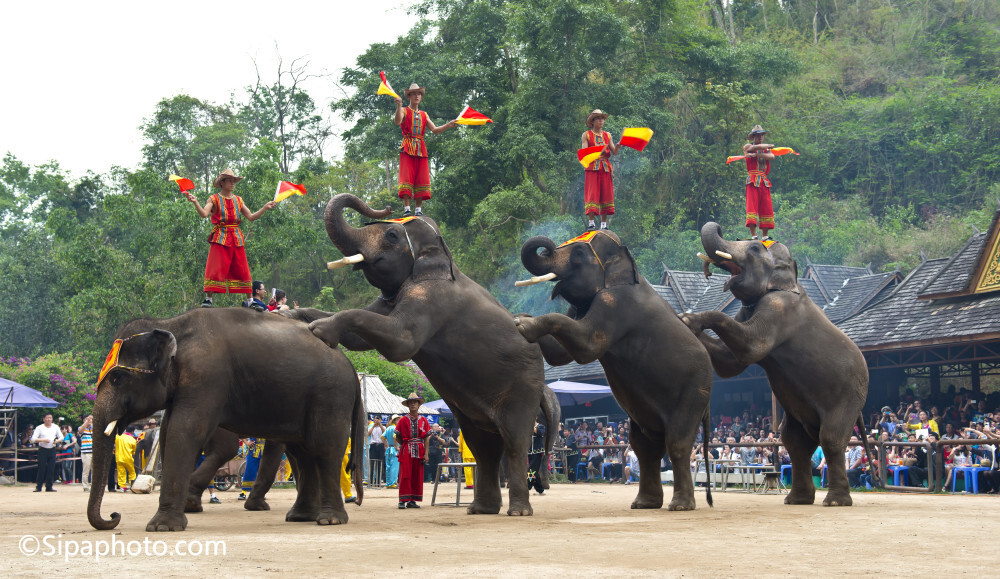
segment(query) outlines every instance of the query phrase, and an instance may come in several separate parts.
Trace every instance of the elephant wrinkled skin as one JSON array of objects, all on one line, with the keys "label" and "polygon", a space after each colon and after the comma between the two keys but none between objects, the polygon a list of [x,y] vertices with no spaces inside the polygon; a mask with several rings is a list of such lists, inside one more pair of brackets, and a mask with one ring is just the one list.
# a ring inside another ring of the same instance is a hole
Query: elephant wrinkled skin
[{"label": "elephant wrinkled skin", "polygon": [[[533,275],[554,274],[557,281],[551,296],[564,298],[570,305],[567,314],[548,314],[536,317],[520,316],[514,321],[525,339],[539,343],[547,361],[553,365],[600,360],[616,400],[631,418],[630,441],[640,462],[640,485],[631,508],[660,508],[664,502],[660,476],[660,460],[666,451],[674,465],[687,465],[700,423],[707,433],[713,368],[705,349],[637,270],[631,254],[614,233],[600,231],[589,242],[577,241],[556,248],[551,239],[541,236],[529,239],[522,247],[521,261]],[[669,510],[690,510],[695,508],[692,477],[688,468],[674,468],[674,494],[668,506]],[[705,500],[712,505],[710,489]]]},{"label": "elephant wrinkled skin", "polygon": [[[505,452],[510,466],[508,515],[532,515],[527,483],[527,458],[535,414],[542,407],[548,425],[546,451],[551,451],[559,419],[559,408],[547,394],[540,348],[523,340],[514,328],[511,315],[490,293],[458,270],[435,222],[427,216],[371,223],[359,228],[348,225],[342,213],[347,206],[369,218],[384,218],[391,210],[374,211],[354,195],[338,194],[327,205],[325,220],[329,238],[345,256],[364,260],[354,265],[383,295],[363,310],[346,310],[312,322],[310,329],[332,347],[341,344],[350,349],[377,349],[388,361],[414,360],[452,410],[476,459],[479,472],[474,500],[468,513],[497,514],[502,505],[499,481],[500,459]],[[547,486],[547,469],[541,470],[542,486]]]},{"label": "elephant wrinkled skin", "polygon": [[[707,348],[716,371],[722,378],[736,375],[752,364],[758,364],[765,370],[774,395],[785,410],[780,439],[788,450],[792,464],[792,488],[784,501],[788,504],[812,504],[816,498],[811,473],[811,456],[819,445],[827,458],[829,490],[823,504],[830,506],[848,506],[852,504],[844,457],[846,447],[855,424],[865,431],[860,414],[868,393],[868,369],[861,351],[823,312],[807,295],[797,280],[797,266],[786,246],[775,242],[768,247],[761,241],[725,241],[717,223],[708,222],[701,229],[702,242],[711,263],[732,274],[725,286],[744,305],[734,319],[717,310],[680,316]],[[712,330],[719,338],[711,338],[702,330]]]},{"label": "elephant wrinkled skin", "polygon": [[[350,437],[354,448],[363,448],[366,418],[357,375],[344,353],[329,348],[310,333],[305,323],[243,308],[197,309],[167,320],[142,319],[126,323],[115,336],[122,340],[118,366],[111,369],[98,385],[94,410],[93,471],[106,472],[113,459],[114,434],[105,435],[105,429],[120,432],[133,421],[165,408],[159,439],[164,450],[159,508],[147,525],[147,531],[173,531],[186,529],[185,502],[192,490],[189,482],[198,454],[218,427],[245,436],[257,436],[284,443],[299,462],[298,497],[285,520],[314,520],[321,524],[345,524],[348,518],[339,486],[341,463]],[[101,531],[114,528],[121,519],[117,512],[107,521],[100,516],[104,485],[92,485],[87,511],[90,524]],[[362,453],[352,453],[353,469],[362,469]],[[281,356],[274,356],[274,344],[282,344]],[[364,490],[358,486],[358,504]]]}]

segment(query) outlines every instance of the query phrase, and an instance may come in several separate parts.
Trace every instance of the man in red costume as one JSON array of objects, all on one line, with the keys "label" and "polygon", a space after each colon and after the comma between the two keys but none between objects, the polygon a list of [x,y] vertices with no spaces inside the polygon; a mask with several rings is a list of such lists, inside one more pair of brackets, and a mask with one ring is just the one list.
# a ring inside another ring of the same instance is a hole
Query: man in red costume
[{"label": "man in red costume", "polygon": [[609,114],[603,113],[600,109],[596,109],[587,117],[586,124],[590,128],[581,135],[581,148],[587,148],[605,144],[605,148],[600,157],[585,169],[584,195],[585,199],[585,215],[589,217],[588,229],[596,229],[594,215],[600,215],[600,229],[608,229],[607,220],[609,216],[614,214],[613,170],[610,160],[610,156],[618,152],[620,145],[615,144],[610,134],[602,129]]},{"label": "man in red costume", "polygon": [[770,188],[771,184],[767,176],[770,169],[770,161],[776,157],[770,150],[775,145],[762,143],[763,137],[767,132],[759,125],[755,125],[747,137],[750,142],[743,146],[748,175],[746,181],[746,226],[750,229],[751,239],[758,239],[756,232],[758,225],[761,231],[761,238],[765,241],[769,240],[768,232],[774,228],[775,224]]},{"label": "man in red costume", "polygon": [[425,400],[414,392],[402,403],[409,408],[409,413],[400,418],[396,426],[395,435],[399,444],[399,499],[398,508],[419,508],[418,501],[422,501],[423,493],[424,465],[429,459],[427,451],[430,435],[430,425],[426,418],[418,415],[418,409]]},{"label": "man in red costume", "polygon": [[396,107],[394,121],[401,128],[403,139],[400,149],[398,195],[405,203],[404,216],[411,216],[410,199],[415,200],[415,215],[422,215],[421,204],[431,198],[429,163],[424,135],[428,127],[433,134],[438,134],[458,124],[453,120],[437,128],[425,112],[418,110],[426,89],[413,83],[404,92],[404,97],[409,99],[409,106],[402,107],[402,99],[396,98]]}]

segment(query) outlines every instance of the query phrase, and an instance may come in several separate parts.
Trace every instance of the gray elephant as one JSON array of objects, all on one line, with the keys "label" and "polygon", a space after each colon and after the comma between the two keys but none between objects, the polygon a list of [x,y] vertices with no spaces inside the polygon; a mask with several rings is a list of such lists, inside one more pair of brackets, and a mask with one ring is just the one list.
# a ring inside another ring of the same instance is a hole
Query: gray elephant
[{"label": "gray elephant", "polygon": [[[328,236],[346,257],[340,263],[352,263],[382,295],[363,310],[342,311],[311,323],[312,331],[332,347],[341,344],[350,349],[375,349],[390,361],[414,360],[453,412],[476,459],[479,472],[474,500],[468,513],[497,514],[502,506],[498,468],[504,451],[510,459],[509,515],[532,515],[527,483],[527,457],[536,410],[543,408],[548,424],[559,424],[559,407],[546,395],[541,350],[522,339],[511,322],[512,317],[490,293],[463,274],[455,264],[435,222],[426,216],[374,222],[357,229],[347,224],[342,212],[347,206],[373,220],[386,217],[391,210],[375,211],[354,195],[339,194],[328,203],[325,219]],[[552,427],[547,433],[546,450],[550,453],[557,429]]]},{"label": "gray elephant", "polygon": [[[705,262],[705,273],[709,276],[709,265],[714,265],[732,274],[724,287],[744,304],[734,319],[719,311],[681,315],[684,321],[707,348],[716,371],[722,377],[735,376],[752,364],[759,364],[765,371],[775,396],[786,412],[781,427],[781,440],[788,450],[792,464],[792,488],[784,501],[788,504],[812,504],[815,500],[815,489],[811,474],[811,457],[819,445],[827,458],[829,490],[822,504],[830,506],[848,506],[852,504],[844,457],[847,444],[855,425],[865,432],[861,412],[868,393],[868,369],[860,349],[825,316],[823,312],[807,295],[797,280],[797,266],[786,246],[775,242],[723,240],[719,224],[708,222],[701,229],[701,240],[708,256],[699,254]],[[708,336],[703,330],[712,330],[719,339]]]},{"label": "gray elephant", "polygon": [[[348,520],[339,486],[341,465],[349,437],[355,449],[364,445],[365,415],[359,382],[352,366],[342,352],[332,350],[316,339],[302,322],[240,308],[199,309],[165,320],[142,319],[126,323],[116,334],[117,339],[99,379],[94,410],[93,464],[95,472],[105,472],[111,464],[115,432],[121,432],[127,424],[161,409],[166,410],[159,438],[164,449],[159,509],[147,525],[147,531],[185,530],[188,521],[183,511],[190,488],[189,481],[198,453],[218,427],[247,436],[258,436],[285,443],[299,461],[298,497],[285,520],[314,520],[321,524],[342,524]],[[109,521],[100,516],[104,485],[92,486],[87,512],[90,524],[101,531],[118,525],[121,514],[113,513]],[[356,473],[362,468],[361,452],[354,452],[351,461]],[[363,500],[363,490],[359,483],[357,501]],[[276,357],[273,350],[280,345],[282,355]]]},{"label": "gray elephant", "polygon": [[[700,423],[708,433],[709,404],[712,385],[712,367],[708,354],[668,305],[638,272],[633,257],[615,233],[604,230],[587,233],[558,247],[546,236],[531,237],[522,247],[521,260],[527,270],[543,279],[557,280],[551,296],[564,298],[570,305],[567,314],[548,314],[536,317],[519,316],[514,322],[526,340],[540,343],[547,361],[555,366],[575,360],[582,365],[600,359],[615,397],[630,418],[630,442],[640,462],[640,485],[631,508],[661,508],[663,501],[659,464],[665,450],[674,465],[687,465]],[[695,508],[692,477],[687,467],[674,469],[674,490],[669,510],[690,510]],[[712,505],[710,489],[705,500]]]}]

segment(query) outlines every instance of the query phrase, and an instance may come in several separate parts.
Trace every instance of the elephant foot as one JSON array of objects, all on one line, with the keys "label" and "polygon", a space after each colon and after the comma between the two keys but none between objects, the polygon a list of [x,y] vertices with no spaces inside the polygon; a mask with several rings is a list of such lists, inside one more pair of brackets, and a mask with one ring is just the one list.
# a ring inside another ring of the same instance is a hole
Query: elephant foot
[{"label": "elephant foot", "polygon": [[833,491],[829,491],[823,502],[823,506],[852,506],[853,502],[852,498],[849,492],[844,492],[838,493]]},{"label": "elephant foot", "polygon": [[497,514],[500,512],[501,504],[498,500],[495,504],[477,499],[467,508],[467,514],[473,515],[478,514]]},{"label": "elephant foot", "polygon": [[508,516],[533,516],[533,509],[529,503],[526,502],[522,504],[514,504],[513,502],[507,512]]},{"label": "elephant foot", "polygon": [[331,317],[311,322],[308,329],[316,336],[326,343],[330,348],[336,348],[340,341],[340,333],[336,327],[335,322]]},{"label": "elephant foot", "polygon": [[146,532],[182,531],[186,529],[187,519],[183,513],[165,513],[157,512],[151,520],[147,523]]},{"label": "elephant foot", "polygon": [[270,506],[266,501],[262,499],[257,499],[252,496],[244,502],[244,509],[251,511],[270,511]]},{"label": "elephant foot", "polygon": [[346,524],[348,521],[348,515],[346,510],[323,509],[315,519],[318,525],[337,525]]},{"label": "elephant foot", "polygon": [[532,318],[520,317],[516,317],[514,321],[517,329],[526,340],[533,343],[537,342],[543,334],[542,333],[539,328],[540,324]]},{"label": "elephant foot", "polygon": [[320,510],[317,508],[306,508],[293,506],[286,514],[285,518],[286,522],[307,522],[318,521],[320,517]]},{"label": "elephant foot", "polygon": [[696,507],[695,502],[693,497],[684,497],[682,498],[673,498],[671,502],[668,505],[668,511],[688,511],[695,510]]},{"label": "elephant foot", "polygon": [[184,506],[184,512],[188,512],[192,513],[203,512],[203,508],[201,498],[200,496],[190,496],[186,498]]},{"label": "elephant foot", "polygon": [[793,489],[785,498],[784,503],[790,505],[810,505],[815,503],[815,492],[810,493],[802,492],[797,492]]},{"label": "elephant foot", "polygon": [[636,497],[631,505],[631,509],[660,509],[663,504],[663,496],[657,497],[644,496],[641,494]]}]

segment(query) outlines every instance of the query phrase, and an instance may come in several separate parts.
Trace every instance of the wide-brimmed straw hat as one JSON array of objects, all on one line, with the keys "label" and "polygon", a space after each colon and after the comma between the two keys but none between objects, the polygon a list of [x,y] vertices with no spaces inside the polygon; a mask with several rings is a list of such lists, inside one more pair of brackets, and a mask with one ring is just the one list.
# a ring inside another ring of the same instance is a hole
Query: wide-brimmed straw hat
[{"label": "wide-brimmed straw hat", "polygon": [[605,113],[599,109],[595,109],[595,110],[591,112],[587,118],[586,123],[588,127],[593,127],[593,121],[598,118],[606,119],[610,115],[607,113]]},{"label": "wide-brimmed straw hat", "polygon": [[415,392],[412,392],[407,398],[402,401],[403,405],[409,408],[409,405],[413,402],[418,402],[421,406],[426,400]]},{"label": "wide-brimmed straw hat", "polygon": [[217,188],[221,188],[221,180],[227,177],[232,178],[238,183],[244,177],[236,176],[233,170],[227,168],[220,173],[213,182],[213,186]]},{"label": "wide-brimmed straw hat", "polygon": [[421,95],[425,95],[425,87],[421,87],[416,83],[412,83],[404,92],[404,97],[408,99],[411,94],[419,92]]},{"label": "wide-brimmed straw hat", "polygon": [[763,129],[761,125],[755,125],[747,135],[747,139],[751,139],[753,135],[758,134],[767,134],[767,130]]}]

